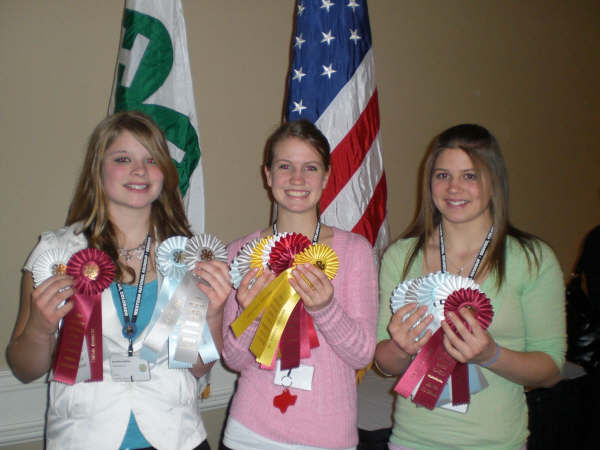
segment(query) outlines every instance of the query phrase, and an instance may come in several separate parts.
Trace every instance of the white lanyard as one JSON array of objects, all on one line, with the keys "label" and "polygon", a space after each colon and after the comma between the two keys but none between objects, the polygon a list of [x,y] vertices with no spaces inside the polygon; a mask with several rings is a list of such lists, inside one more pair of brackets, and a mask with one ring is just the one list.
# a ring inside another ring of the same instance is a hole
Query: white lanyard
[{"label": "white lanyard", "polygon": [[[485,239],[475,260],[472,268],[468,277],[470,279],[474,279],[475,275],[484,256],[490,241],[493,234],[493,225],[492,225]],[[447,270],[446,257],[446,253],[444,244],[442,224],[440,223],[439,228],[440,250],[441,266],[441,270],[444,274]]]}]

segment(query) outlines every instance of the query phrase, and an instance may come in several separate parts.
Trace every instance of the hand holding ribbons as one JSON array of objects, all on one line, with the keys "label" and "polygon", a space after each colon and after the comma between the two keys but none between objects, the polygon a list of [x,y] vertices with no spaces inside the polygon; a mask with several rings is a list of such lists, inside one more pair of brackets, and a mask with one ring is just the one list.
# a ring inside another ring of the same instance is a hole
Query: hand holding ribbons
[{"label": "hand holding ribbons", "polygon": [[415,355],[428,341],[432,334],[431,330],[427,329],[428,325],[433,321],[433,315],[428,313],[428,308],[425,306],[420,306],[415,302],[411,302],[405,304],[397,310],[392,317],[388,326],[388,330],[392,339],[401,351],[405,353],[406,357]]},{"label": "hand holding ribbons", "polygon": [[305,307],[311,311],[322,309],[330,303],[333,297],[333,286],[330,281],[335,275],[338,269],[339,263],[337,257],[331,248],[321,244],[315,244],[297,256],[296,261],[297,265],[296,270],[292,272],[293,278],[290,279],[290,283],[295,290],[300,294]]},{"label": "hand holding ribbons", "polygon": [[[395,289],[391,299],[392,309],[395,313],[389,325],[390,334],[399,347],[411,356],[417,350],[416,357],[395,387],[395,391],[406,397],[412,394],[414,402],[432,409],[437,405],[448,380],[452,374],[452,405],[463,405],[469,403],[469,389],[473,390],[473,383],[480,383],[479,376],[469,385],[469,368],[464,363],[470,361],[478,362],[478,358],[483,358],[483,350],[487,348],[485,336],[490,337],[485,330],[491,322],[493,313],[489,299],[479,291],[479,287],[470,279],[445,273],[438,272],[416,280],[409,280],[402,283]],[[459,309],[464,322],[458,318]],[[409,344],[412,338],[414,345]]]},{"label": "hand holding ribbons", "polygon": [[[103,252],[94,248],[87,248],[76,253],[70,258],[65,271],[72,279],[74,283],[73,287],[74,293],[71,299],[73,307],[65,317],[59,340],[57,352],[53,367],[53,379],[67,384],[72,384],[82,379],[86,381],[101,381],[103,376],[101,292],[109,286],[114,277],[115,270],[111,259]],[[80,371],[82,362],[89,369],[89,373]],[[37,272],[38,278],[41,272]],[[81,358],[83,352],[84,358]]]},{"label": "hand holding ribbons", "polygon": [[492,359],[497,349],[497,345],[485,327],[481,325],[477,318],[469,307],[461,305],[458,310],[450,311],[446,314],[448,320],[441,323],[444,331],[444,347],[449,354],[458,361],[462,363],[467,363],[484,364]]},{"label": "hand holding ribbons", "polygon": [[63,317],[72,309],[73,304],[66,300],[75,293],[72,287],[73,279],[67,275],[66,268],[72,253],[62,248],[52,248],[41,254],[34,262],[32,269],[32,276],[35,288],[32,294],[30,315],[28,321],[28,326],[33,332],[48,335],[54,334],[58,329]]},{"label": "hand holding ribbons", "polygon": [[[281,353],[281,369],[298,367],[300,358],[307,358],[310,354],[310,349],[319,345],[318,340],[312,319],[303,307],[319,309],[330,302],[333,294],[333,289],[329,280],[335,276],[339,263],[334,251],[323,244],[313,244],[303,235],[296,233],[283,233],[257,241],[252,241],[243,248],[232,263],[231,272],[239,273],[243,278],[238,290],[246,288],[248,294],[254,289],[247,277],[254,273],[259,279],[271,270],[278,276],[270,282],[247,304],[247,296],[238,292],[238,300],[246,308],[231,326],[236,336],[240,336],[254,320],[264,312],[250,349],[262,365],[269,367],[273,366],[278,347]],[[256,270],[247,275],[252,267]],[[302,295],[303,302],[298,301]]]},{"label": "hand holding ribbons", "polygon": [[218,266],[226,261],[226,250],[222,242],[210,235],[202,234],[189,239],[182,236],[175,236],[164,241],[157,250],[157,266],[164,279],[158,296],[157,303],[149,326],[150,330],[144,341],[142,357],[151,361],[155,360],[169,339],[169,368],[191,368],[200,354],[204,363],[208,363],[218,359],[219,355],[206,322],[207,314],[211,301],[222,304],[229,290],[228,282],[222,281],[228,277],[223,267]]}]

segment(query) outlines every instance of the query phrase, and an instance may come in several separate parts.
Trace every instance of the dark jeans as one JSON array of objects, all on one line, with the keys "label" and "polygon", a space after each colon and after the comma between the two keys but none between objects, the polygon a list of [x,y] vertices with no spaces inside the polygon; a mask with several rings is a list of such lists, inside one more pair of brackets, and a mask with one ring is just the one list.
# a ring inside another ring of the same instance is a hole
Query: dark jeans
[{"label": "dark jeans", "polygon": [[356,450],[388,450],[388,441],[391,434],[391,428],[385,428],[383,429],[373,430],[369,431],[367,430],[359,429],[359,444]]}]

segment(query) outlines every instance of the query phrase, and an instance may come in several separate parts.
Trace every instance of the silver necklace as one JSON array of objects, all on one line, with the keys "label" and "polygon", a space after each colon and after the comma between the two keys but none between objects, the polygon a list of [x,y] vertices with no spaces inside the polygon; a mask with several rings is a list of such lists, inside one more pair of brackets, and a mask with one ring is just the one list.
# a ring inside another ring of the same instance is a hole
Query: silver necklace
[{"label": "silver necklace", "polygon": [[119,257],[123,257],[125,260],[127,262],[134,258],[141,260],[144,254],[145,245],[146,239],[137,246],[129,249],[121,248],[118,249]]}]

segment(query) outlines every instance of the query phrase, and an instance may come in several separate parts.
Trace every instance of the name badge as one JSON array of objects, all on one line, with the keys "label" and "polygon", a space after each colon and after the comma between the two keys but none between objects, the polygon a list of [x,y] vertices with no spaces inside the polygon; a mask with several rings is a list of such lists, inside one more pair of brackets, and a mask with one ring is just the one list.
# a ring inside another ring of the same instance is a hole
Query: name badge
[{"label": "name badge", "polygon": [[132,356],[111,355],[110,359],[111,373],[113,381],[122,382],[138,382],[150,380],[150,371],[148,361],[141,359],[137,354]]},{"label": "name badge", "polygon": [[300,366],[296,368],[282,371],[280,368],[280,361],[279,358],[276,362],[276,367],[274,379],[274,384],[306,390],[312,390],[312,379],[314,371],[314,367],[300,364]]}]

